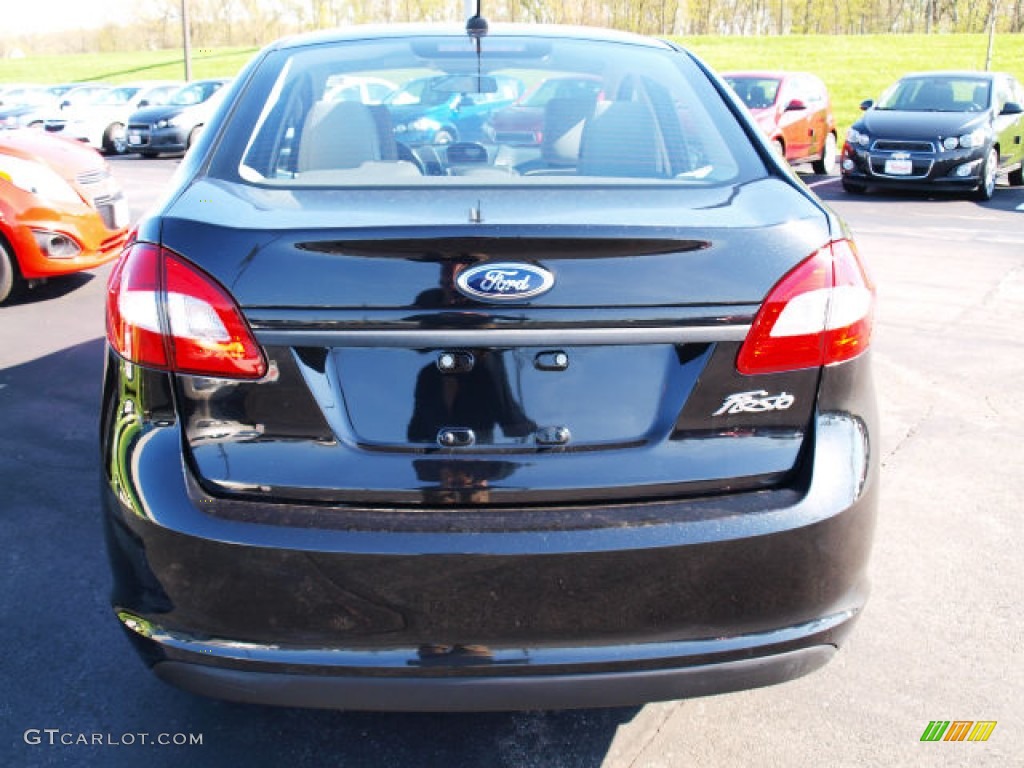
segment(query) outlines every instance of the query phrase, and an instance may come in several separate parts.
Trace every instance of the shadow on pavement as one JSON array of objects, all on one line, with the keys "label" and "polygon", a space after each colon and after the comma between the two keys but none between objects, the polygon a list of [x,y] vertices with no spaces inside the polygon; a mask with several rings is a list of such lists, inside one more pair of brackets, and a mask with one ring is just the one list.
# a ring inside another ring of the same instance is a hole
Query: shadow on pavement
[{"label": "shadow on pavement", "polygon": [[97,276],[90,272],[81,272],[62,276],[49,278],[43,283],[33,288],[21,287],[17,292],[4,306],[11,306],[38,303],[58,299],[82,288],[92,281]]},{"label": "shadow on pavement", "polygon": [[[381,768],[579,766],[600,767],[619,726],[631,720],[640,708],[492,714],[385,714],[286,709],[239,705],[198,698],[164,685],[144,669],[112,615],[108,599],[110,584],[99,515],[97,426],[103,354],[103,340],[95,339],[27,363],[0,370],[0,530],[5,588],[0,591],[0,641],[4,648],[4,695],[0,701],[0,719],[6,726],[0,753],[0,765],[179,766],[312,766],[335,765]],[[200,746],[164,746],[154,743],[162,734],[201,738]]]}]

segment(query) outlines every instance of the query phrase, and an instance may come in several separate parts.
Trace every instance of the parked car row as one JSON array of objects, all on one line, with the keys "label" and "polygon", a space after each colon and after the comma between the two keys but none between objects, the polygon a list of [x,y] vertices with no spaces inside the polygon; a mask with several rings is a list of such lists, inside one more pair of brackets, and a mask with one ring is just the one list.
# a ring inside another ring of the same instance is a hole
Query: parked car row
[{"label": "parked car row", "polygon": [[[722,76],[750,112],[775,151],[792,164],[810,163],[816,174],[831,174],[840,159],[844,190],[858,195],[873,187],[965,191],[984,201],[991,198],[1000,173],[1014,186],[1024,183],[1024,87],[1009,74],[968,72],[932,72],[909,75],[890,87],[879,100],[862,102],[865,115],[850,128],[841,146],[828,88],[816,74],[790,71],[735,71]],[[607,99],[596,78],[553,77],[528,84],[514,77],[488,78],[491,88],[481,89],[466,75],[433,75],[395,82],[377,75],[336,74],[324,94],[324,102],[352,101],[386,108],[395,139],[404,147],[439,146],[465,142],[551,149],[543,140],[545,118],[578,123]],[[0,128],[40,127],[84,142],[108,154],[140,153],[145,158],[189,149],[218,105],[226,79],[208,79],[187,84],[139,82],[115,87],[98,84],[48,86],[11,85],[0,90]],[[560,119],[547,113],[562,111]]]},{"label": "parked car row", "polygon": [[37,128],[83,142],[107,154],[118,155],[131,151],[150,157],[166,152],[185,151],[199,134],[220,100],[217,93],[229,79],[213,78],[186,83],[167,81],[144,81],[113,86],[104,84],[11,87],[0,93],[0,129]]},{"label": "parked car row", "polygon": [[[938,71],[909,74],[887,89],[877,101],[867,100],[860,105],[865,114],[848,129],[841,154],[842,187],[851,194],[862,194],[871,187],[964,192],[984,201],[992,198],[1000,173],[1012,187],[1024,184],[1024,86],[1008,73]],[[778,153],[791,162],[812,162],[815,173],[832,173],[837,157],[836,127],[827,90],[820,79],[807,73],[760,72],[752,73],[727,73],[723,76],[750,111]]]}]

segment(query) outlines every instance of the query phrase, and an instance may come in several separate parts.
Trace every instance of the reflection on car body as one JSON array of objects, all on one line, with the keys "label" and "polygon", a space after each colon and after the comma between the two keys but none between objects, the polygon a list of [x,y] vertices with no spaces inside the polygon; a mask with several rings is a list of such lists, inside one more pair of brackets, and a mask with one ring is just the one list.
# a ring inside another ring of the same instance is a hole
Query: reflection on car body
[{"label": "reflection on car body", "polygon": [[[174,191],[145,219],[112,274],[107,295],[108,347],[102,410],[103,507],[114,577],[113,607],[130,640],[159,677],[193,692],[252,702],[352,709],[447,710],[608,706],[707,694],[781,682],[818,669],[847,637],[867,598],[866,568],[878,493],[878,448],[869,363],[874,289],[844,224],[772,154],[746,110],[690,53],[672,43],[604,30],[495,24],[485,35],[456,26],[393,25],[321,33],[274,43],[249,63],[179,169]],[[566,78],[600,82],[601,99],[579,114],[548,101],[539,146],[489,140],[412,144],[394,116],[405,96],[381,105],[324,98],[339,77],[380,77],[474,103],[515,99],[510,83]]]},{"label": "reflection on car body", "polygon": [[871,187],[968,192],[983,201],[993,198],[998,173],[1004,173],[1010,186],[1024,185],[1024,86],[1008,74],[985,72],[925,72],[905,76],[887,90],[877,103],[868,99],[861,106],[866,112],[847,132],[842,164],[843,187],[849,192],[860,193]]}]

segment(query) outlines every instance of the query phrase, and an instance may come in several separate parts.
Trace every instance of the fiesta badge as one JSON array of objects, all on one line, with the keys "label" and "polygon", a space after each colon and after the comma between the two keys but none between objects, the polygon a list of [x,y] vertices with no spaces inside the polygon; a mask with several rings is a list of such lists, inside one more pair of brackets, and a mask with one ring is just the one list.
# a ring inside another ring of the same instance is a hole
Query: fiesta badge
[{"label": "fiesta badge", "polygon": [[521,301],[539,296],[550,290],[554,284],[554,275],[544,268],[524,263],[508,262],[492,262],[478,265],[465,270],[457,278],[456,283],[459,291],[467,297],[483,301],[498,302],[508,302]]}]

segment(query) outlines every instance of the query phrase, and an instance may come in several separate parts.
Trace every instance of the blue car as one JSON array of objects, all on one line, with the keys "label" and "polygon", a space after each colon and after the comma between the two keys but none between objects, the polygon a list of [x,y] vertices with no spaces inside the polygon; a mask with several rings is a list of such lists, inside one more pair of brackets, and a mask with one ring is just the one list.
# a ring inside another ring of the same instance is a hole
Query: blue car
[{"label": "blue car", "polygon": [[493,113],[513,104],[524,91],[523,82],[507,76],[443,75],[414,79],[384,99],[390,111],[396,139],[406,145],[447,144],[459,141],[482,141],[486,139],[484,127]]}]

